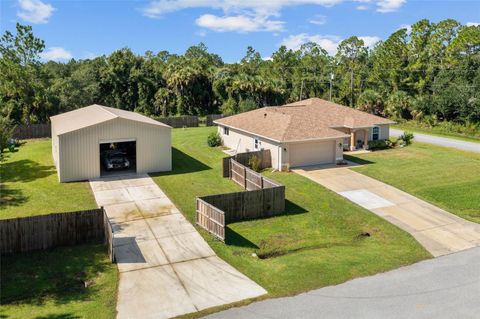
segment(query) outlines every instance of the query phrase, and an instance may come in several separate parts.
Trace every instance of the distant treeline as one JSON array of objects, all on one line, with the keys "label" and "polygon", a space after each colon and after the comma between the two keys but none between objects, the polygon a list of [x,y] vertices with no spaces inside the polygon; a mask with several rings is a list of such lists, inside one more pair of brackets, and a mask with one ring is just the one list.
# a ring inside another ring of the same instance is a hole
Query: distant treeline
[{"label": "distant treeline", "polygon": [[49,116],[95,103],[140,112],[152,116],[222,114],[231,114],[269,105],[278,105],[310,97],[330,98],[330,87],[333,101],[377,114],[399,119],[431,120],[480,123],[480,26],[467,26],[449,18],[437,23],[421,20],[411,26],[411,30],[399,29],[372,48],[368,48],[360,38],[353,36],[341,42],[335,56],[331,56],[317,43],[306,43],[298,50],[290,50],[282,45],[267,61],[249,46],[245,56],[239,63],[227,64],[216,54],[208,52],[204,44],[192,46],[182,56],[165,51],[135,55],[128,47],[118,50],[109,55],[85,60],[72,60],[67,63],[40,62],[39,55],[44,48],[44,42],[35,37],[31,27],[18,24],[15,32],[6,31],[0,40],[0,99],[1,115],[17,123],[46,123]]}]

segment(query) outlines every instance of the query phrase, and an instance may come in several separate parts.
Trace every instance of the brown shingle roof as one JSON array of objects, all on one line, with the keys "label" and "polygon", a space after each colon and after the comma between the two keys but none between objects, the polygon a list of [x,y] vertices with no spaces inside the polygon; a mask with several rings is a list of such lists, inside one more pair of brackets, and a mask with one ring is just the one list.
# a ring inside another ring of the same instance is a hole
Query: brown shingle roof
[{"label": "brown shingle roof", "polygon": [[395,122],[348,107],[317,98],[311,98],[282,106],[270,107],[266,107],[224,118],[215,121],[216,124],[224,125],[277,141],[296,141],[314,139],[325,139],[346,137],[345,133],[335,129],[340,127],[355,128],[363,128],[381,124],[391,124]]},{"label": "brown shingle roof", "polygon": [[124,110],[94,104],[92,105],[54,116],[50,117],[51,122],[57,135],[60,135],[81,129],[111,120],[117,118],[121,118],[144,123],[171,128],[170,126],[152,119],[141,114]]}]

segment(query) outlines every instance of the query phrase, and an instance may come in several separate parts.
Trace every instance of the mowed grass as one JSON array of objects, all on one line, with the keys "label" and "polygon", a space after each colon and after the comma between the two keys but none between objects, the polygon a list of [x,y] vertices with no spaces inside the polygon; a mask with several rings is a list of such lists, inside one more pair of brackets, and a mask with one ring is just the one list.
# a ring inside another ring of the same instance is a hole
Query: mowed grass
[{"label": "mowed grass", "polygon": [[91,244],[74,247],[58,248],[51,251],[38,252],[1,257],[1,299],[0,318],[18,319],[37,318],[60,318],[64,319],[83,318],[113,319],[116,315],[117,275],[116,265],[111,263],[106,252],[106,247],[102,244]]},{"label": "mowed grass", "polygon": [[408,147],[345,157],[352,160],[366,165],[354,168],[354,170],[394,186],[402,190],[427,201],[463,218],[480,223],[480,154],[468,152],[421,143],[414,143]]},{"label": "mowed grass", "polygon": [[[286,185],[287,205],[285,214],[275,217],[241,222],[230,224],[227,233],[228,240],[226,244],[216,240],[206,232],[200,231],[218,255],[268,290],[270,296],[278,296],[289,295],[328,285],[337,284],[356,277],[370,275],[392,269],[430,257],[428,253],[408,234],[376,216],[315,183],[294,173],[267,173],[266,175]],[[219,148],[209,148],[206,143],[207,135],[217,128],[205,128],[173,129],[173,172],[153,175],[154,179],[192,223],[194,223],[196,196],[226,192],[241,191],[231,180],[221,177],[221,168],[222,158],[226,156]],[[264,258],[262,259],[252,256],[252,252]]]},{"label": "mowed grass", "polygon": [[50,139],[41,139],[37,140],[28,140],[13,153],[5,152],[5,161],[0,164],[1,187],[0,192],[0,219],[31,216],[36,215],[90,209],[96,207],[93,195],[87,182],[59,183],[52,156]]},{"label": "mowed grass", "polygon": [[416,133],[415,132],[442,137],[444,137],[471,142],[480,143],[480,135],[469,135],[461,133],[455,132],[446,131],[446,130],[440,127],[434,127],[430,128],[422,127],[417,124],[409,122],[401,123],[392,126],[392,128]]}]

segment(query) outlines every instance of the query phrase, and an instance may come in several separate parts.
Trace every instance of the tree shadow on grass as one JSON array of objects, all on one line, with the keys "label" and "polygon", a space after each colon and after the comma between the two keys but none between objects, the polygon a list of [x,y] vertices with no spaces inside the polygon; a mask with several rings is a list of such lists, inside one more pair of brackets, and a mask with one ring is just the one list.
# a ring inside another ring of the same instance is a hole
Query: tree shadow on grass
[{"label": "tree shadow on grass", "polygon": [[63,314],[52,314],[44,316],[38,316],[34,318],[36,319],[73,319],[82,318],[78,316],[70,313],[65,313]]},{"label": "tree shadow on grass", "polygon": [[44,178],[56,173],[54,166],[41,165],[34,161],[27,159],[23,160],[15,161],[14,162],[2,163],[2,167],[0,172],[2,184],[0,184],[0,204],[2,208],[9,206],[17,206],[27,202],[27,197],[24,196],[21,189],[13,188],[6,183],[16,183],[14,182],[25,183],[30,182],[40,178]]},{"label": "tree shadow on grass", "polygon": [[211,167],[185,153],[181,151],[176,148],[172,147],[172,171],[167,172],[163,172],[150,174],[152,176],[164,176],[181,174],[190,173],[207,170],[211,169]]},{"label": "tree shadow on grass", "polygon": [[23,194],[22,190],[18,189],[13,189],[9,187],[4,184],[0,184],[0,211],[5,208],[9,207],[10,206],[18,206],[26,202],[27,201],[27,197],[23,195]]},{"label": "tree shadow on grass", "polygon": [[30,182],[40,178],[44,178],[56,173],[55,167],[50,165],[42,165],[37,162],[27,159],[23,160],[16,161],[12,162],[4,163],[3,162],[1,171],[2,177],[2,182]]},{"label": "tree shadow on grass", "polygon": [[111,264],[107,257],[106,247],[102,244],[90,244],[77,246],[57,248],[53,250],[3,256],[1,260],[2,304],[20,304],[42,306],[46,300],[52,300],[57,304],[66,304],[73,301],[87,301],[95,299],[103,287],[95,283],[97,276],[107,271]]}]

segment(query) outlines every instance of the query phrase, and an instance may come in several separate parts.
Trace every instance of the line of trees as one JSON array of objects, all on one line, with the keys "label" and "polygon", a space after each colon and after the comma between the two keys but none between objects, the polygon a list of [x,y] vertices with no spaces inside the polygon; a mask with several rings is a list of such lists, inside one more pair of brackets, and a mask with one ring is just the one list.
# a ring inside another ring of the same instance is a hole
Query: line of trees
[{"label": "line of trees", "polygon": [[83,60],[72,60],[67,63],[40,62],[39,55],[45,46],[43,41],[35,37],[31,27],[17,24],[15,34],[7,31],[0,40],[0,99],[1,115],[16,123],[39,123],[48,121],[49,116],[95,103],[135,111],[154,116],[166,116],[187,114],[200,115],[215,113],[233,114],[268,105],[276,105],[311,97],[331,98],[336,102],[384,116],[400,119],[433,120],[480,123],[480,26],[464,26],[451,18],[437,23],[421,20],[411,26],[411,31],[404,29],[397,30],[370,50],[360,38],[353,36],[341,42],[335,56],[331,56],[317,43],[306,43],[298,50],[290,50],[283,46],[271,55],[271,59],[265,60],[250,46],[241,62],[230,64],[224,63],[219,55],[208,52],[204,44],[192,46],[182,56],[165,51],[136,55],[126,47],[106,56]]}]

